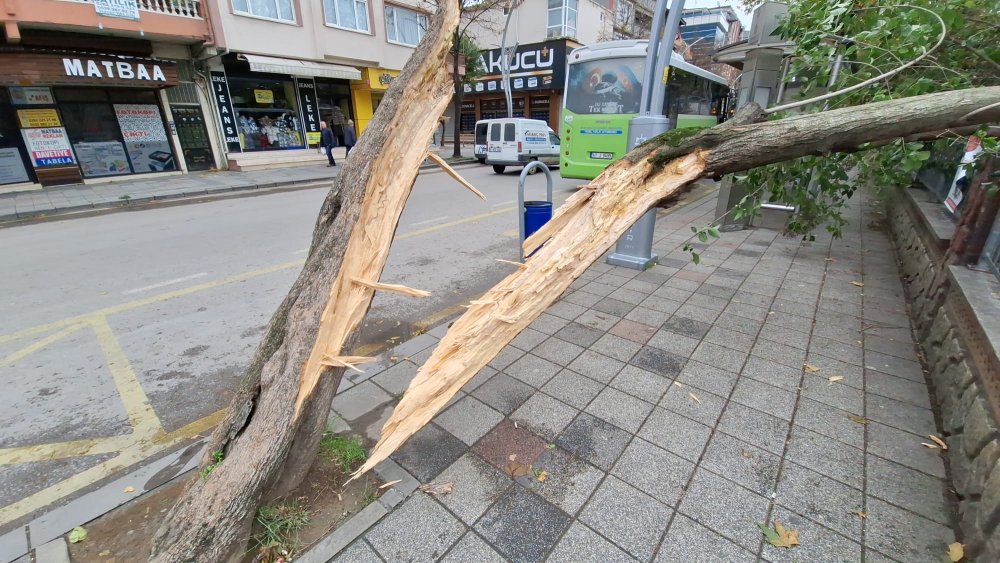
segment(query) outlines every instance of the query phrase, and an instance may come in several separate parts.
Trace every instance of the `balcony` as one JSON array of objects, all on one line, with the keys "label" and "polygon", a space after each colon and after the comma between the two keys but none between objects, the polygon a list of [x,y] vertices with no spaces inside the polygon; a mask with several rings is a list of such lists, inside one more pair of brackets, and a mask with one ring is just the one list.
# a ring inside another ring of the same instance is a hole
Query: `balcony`
[{"label": "balcony", "polygon": [[[148,12],[176,16],[196,18],[203,18],[203,0],[135,0],[140,12]],[[93,0],[61,0],[69,2],[93,4]]]},{"label": "balcony", "polygon": [[29,0],[7,4],[7,11],[0,16],[0,21],[7,30],[8,43],[19,43],[19,29],[43,30],[114,36],[184,44],[194,44],[206,41],[212,36],[205,17],[208,8],[207,0],[134,0],[138,11],[138,20],[98,13],[93,0]]}]

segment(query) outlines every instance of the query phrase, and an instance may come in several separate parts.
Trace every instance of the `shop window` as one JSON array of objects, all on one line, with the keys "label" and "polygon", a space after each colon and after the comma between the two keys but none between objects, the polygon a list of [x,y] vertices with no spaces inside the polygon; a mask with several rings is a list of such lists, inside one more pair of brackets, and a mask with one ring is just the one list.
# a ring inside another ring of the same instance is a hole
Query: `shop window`
[{"label": "shop window", "polygon": [[577,20],[578,0],[548,0],[547,38],[576,38],[577,24]]},{"label": "shop window", "polygon": [[229,77],[228,82],[238,126],[241,145],[244,151],[277,150],[305,148],[304,139],[297,106],[294,85],[291,79],[267,78],[249,78]]},{"label": "shop window", "polygon": [[286,22],[295,23],[294,11],[292,5],[293,0],[232,0],[234,12],[238,14],[269,19]]},{"label": "shop window", "polygon": [[365,32],[369,31],[368,11],[367,0],[324,0],[324,4],[325,20],[328,25]]},{"label": "shop window", "polygon": [[427,28],[427,16],[416,11],[386,4],[385,9],[388,41],[415,47],[422,38]]},{"label": "shop window", "polygon": [[326,122],[332,130],[340,145],[344,145],[344,128],[347,121],[353,119],[353,115],[350,97],[350,85],[346,82],[333,82],[322,80],[316,80],[316,94],[319,111],[320,119]]}]

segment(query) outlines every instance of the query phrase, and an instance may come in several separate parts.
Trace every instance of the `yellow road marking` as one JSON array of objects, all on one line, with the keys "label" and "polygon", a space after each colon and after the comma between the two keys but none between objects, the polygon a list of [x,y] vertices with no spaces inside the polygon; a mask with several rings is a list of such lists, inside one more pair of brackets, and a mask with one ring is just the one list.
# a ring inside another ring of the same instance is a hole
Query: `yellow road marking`
[{"label": "yellow road marking", "polygon": [[87,326],[85,323],[80,323],[50,335],[32,344],[14,352],[0,360],[0,366],[11,366],[22,359],[36,352],[53,343],[66,337]]},{"label": "yellow road marking", "polygon": [[516,206],[509,206],[492,211],[472,216],[461,219],[408,232],[394,238],[394,240],[404,240],[443,229],[467,223],[474,222],[494,216],[510,212],[516,210]]},{"label": "yellow road marking", "polygon": [[133,428],[134,439],[140,440],[162,434],[164,430],[145,392],[137,378],[130,363],[106,318],[102,316],[91,325],[106,359],[107,365]]},{"label": "yellow road marking", "polygon": [[102,438],[85,439],[56,443],[15,447],[0,449],[0,465],[7,465],[17,463],[47,461],[66,458],[109,453],[120,451],[134,441],[133,436],[129,434]]}]

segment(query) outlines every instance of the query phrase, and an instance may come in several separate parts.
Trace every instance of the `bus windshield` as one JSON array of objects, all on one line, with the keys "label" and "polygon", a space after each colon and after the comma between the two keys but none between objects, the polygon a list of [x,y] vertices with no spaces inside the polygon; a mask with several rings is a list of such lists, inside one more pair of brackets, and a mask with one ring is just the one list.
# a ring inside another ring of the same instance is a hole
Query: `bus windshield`
[{"label": "bus windshield", "polygon": [[643,57],[621,57],[616,58],[581,62],[570,66],[566,95],[566,108],[576,114],[638,114],[642,89],[641,78],[645,60]]}]

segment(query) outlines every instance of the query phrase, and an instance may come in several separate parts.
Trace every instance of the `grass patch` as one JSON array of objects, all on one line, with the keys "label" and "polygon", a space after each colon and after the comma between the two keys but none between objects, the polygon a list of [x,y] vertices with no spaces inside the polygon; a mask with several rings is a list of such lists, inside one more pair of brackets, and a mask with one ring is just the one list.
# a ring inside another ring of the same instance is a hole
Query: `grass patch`
[{"label": "grass patch", "polygon": [[353,437],[338,436],[329,432],[325,433],[320,443],[320,454],[338,464],[344,473],[348,473],[352,471],[367,459],[367,455],[359,440]]},{"label": "grass patch", "polygon": [[200,474],[201,478],[207,478],[214,470],[224,459],[224,453],[221,451],[214,451],[212,454],[212,462],[207,465],[201,469]]},{"label": "grass patch", "polygon": [[258,509],[256,520],[262,529],[254,538],[259,553],[264,561],[274,561],[287,556],[294,552],[299,547],[297,538],[298,532],[310,523],[310,512],[301,498],[271,506],[263,506]]}]

